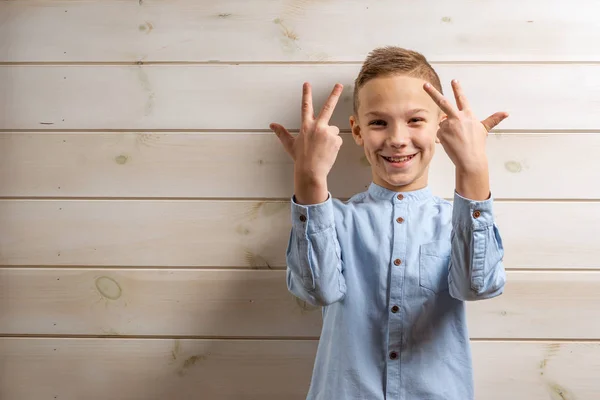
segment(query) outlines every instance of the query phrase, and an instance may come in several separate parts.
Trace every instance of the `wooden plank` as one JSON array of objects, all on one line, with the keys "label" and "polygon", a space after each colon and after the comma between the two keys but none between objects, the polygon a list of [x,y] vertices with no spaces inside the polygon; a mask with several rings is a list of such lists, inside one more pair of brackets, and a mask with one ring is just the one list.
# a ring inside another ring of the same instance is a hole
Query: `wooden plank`
[{"label": "wooden plank", "polygon": [[[0,265],[75,266],[87,265],[108,266],[221,267],[272,268],[285,266],[285,253],[291,225],[288,201],[270,202],[241,201],[101,200],[2,200],[0,204]],[[600,268],[600,247],[596,244],[600,233],[600,202],[495,202],[495,211],[506,251],[505,262],[508,268]]]},{"label": "wooden plank", "polygon": [[[0,133],[0,196],[47,197],[150,197],[289,198],[293,190],[293,163],[273,133],[89,133]],[[488,141],[488,155],[494,197],[506,199],[600,199],[600,186],[588,183],[600,181],[600,134],[494,134]],[[330,190],[335,197],[347,198],[364,189],[371,179],[371,172],[363,152],[349,134],[342,134],[344,141],[329,180]],[[438,146],[430,174],[430,183],[436,195],[451,199],[454,189],[454,167],[442,147]],[[578,155],[565,163],[557,162],[560,154]],[[555,182],[561,182],[561,190],[557,190]]]},{"label": "wooden plank", "polygon": [[[319,110],[336,80],[347,85],[331,122],[347,130],[352,101],[352,84],[360,65],[236,65],[64,66],[0,66],[0,130],[52,129],[56,130],[119,129],[145,130],[168,129],[214,130],[255,129],[268,130],[269,123],[275,120],[292,129],[300,126],[301,85],[306,80],[314,84],[315,108]],[[597,112],[600,101],[600,65],[555,64],[549,65],[465,65],[437,65],[447,94],[451,96],[450,79],[460,79],[476,115],[482,119],[497,111],[507,111],[512,115],[498,128],[519,130],[598,129],[600,124]]]},{"label": "wooden plank", "polygon": [[66,400],[104,400],[108,399],[131,400],[198,399],[222,400],[229,399],[260,399],[271,400],[304,398],[309,383],[317,341],[289,341],[171,340],[31,339],[5,339],[0,339],[0,397],[4,400],[31,400],[43,398]]},{"label": "wooden plank", "polygon": [[[0,397],[4,400],[31,400],[43,398],[69,400],[89,399],[152,400],[194,398],[200,392],[203,398],[214,400],[235,399],[304,399],[308,389],[317,341],[247,341],[225,340],[48,339],[2,338],[0,342],[0,355],[4,361],[0,367]],[[476,398],[499,400],[595,399],[600,396],[597,378],[600,374],[600,344],[575,342],[472,342]]]},{"label": "wooden plank", "polygon": [[3,307],[0,316],[0,334],[31,333],[114,335],[166,335],[251,337],[318,337],[321,326],[319,310],[298,300],[287,291],[284,271],[243,271],[179,270],[155,269],[151,270],[51,269],[0,269],[0,297]]},{"label": "wooden plank", "polygon": [[468,303],[469,327],[472,336],[478,338],[526,338],[530,339],[543,338],[582,338],[600,339],[600,311],[596,307],[587,309],[586,304],[597,304],[600,299],[600,272],[568,272],[546,271],[542,272],[508,271],[505,293],[491,300]]},{"label": "wooden plank", "polygon": [[261,0],[250,2],[235,0],[212,2],[152,0],[134,1],[76,1],[23,0],[0,2],[0,62],[133,61],[351,61],[362,60],[366,53],[376,46],[391,44],[414,48],[439,61],[599,61],[599,52],[586,43],[600,41],[595,0],[552,1],[534,0],[496,0],[481,2],[458,0],[451,3],[438,0],[427,0],[415,3],[390,0],[370,1],[354,1],[332,0],[326,2]]},{"label": "wooden plank", "polygon": [[600,389],[597,378],[600,373],[599,343],[555,342],[476,342],[472,345],[476,399],[503,400],[507,399],[522,400],[552,400],[595,399],[600,397]]},{"label": "wooden plank", "polygon": [[[321,310],[297,299],[286,290],[285,271],[172,270],[84,269],[0,269],[0,299],[4,309],[0,315],[0,334],[105,335],[117,336],[162,335],[217,337],[319,337],[321,328]],[[600,312],[596,306],[600,300],[600,272],[531,272],[509,271],[507,287],[503,295],[491,300],[467,303],[469,331],[472,339],[541,339],[600,339]]]},{"label": "wooden plank", "polygon": [[173,201],[114,201],[110,200],[88,201],[36,201],[9,200],[0,202],[0,265],[99,265],[132,266],[190,266],[267,268],[285,265],[285,248],[291,225],[289,207],[289,202]]}]

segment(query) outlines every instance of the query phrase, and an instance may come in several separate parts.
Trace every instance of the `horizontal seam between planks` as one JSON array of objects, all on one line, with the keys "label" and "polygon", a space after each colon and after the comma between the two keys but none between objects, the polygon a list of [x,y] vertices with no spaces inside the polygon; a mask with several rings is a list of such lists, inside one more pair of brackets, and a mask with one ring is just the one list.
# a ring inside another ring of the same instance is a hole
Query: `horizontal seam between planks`
[{"label": "horizontal seam between planks", "polygon": [[[41,202],[48,201],[89,201],[108,202],[112,201],[133,202],[133,201],[156,202],[217,202],[242,203],[249,202],[253,203],[266,202],[282,202],[289,203],[289,197],[239,197],[235,196],[227,197],[171,197],[163,196],[149,197],[145,196],[115,197],[104,196],[100,197],[96,196],[0,196],[0,201],[37,201]],[[555,203],[559,204],[564,203],[600,203],[600,198],[594,199],[562,198],[510,198],[494,197],[494,203]],[[442,199],[453,202],[453,197],[442,197]],[[342,201],[347,201],[348,197],[334,197]]]},{"label": "horizontal seam between planks", "polygon": [[[260,61],[226,60],[228,61],[216,60],[196,61],[176,60],[162,61],[134,60],[132,61],[1,61],[0,66],[127,66],[156,65],[187,66],[191,65],[202,66],[215,66],[274,65],[291,66],[296,65],[301,66],[305,65],[309,66],[320,65],[349,65],[360,66],[365,60],[313,61],[270,61],[266,60]],[[432,59],[428,61],[433,65],[518,65],[600,65],[600,60],[485,60],[438,60]]]},{"label": "horizontal seam between planks", "polygon": [[[0,265],[0,270],[38,270],[42,271],[53,270],[116,270],[123,271],[134,270],[138,271],[143,270],[153,271],[157,270],[164,271],[191,272],[195,271],[212,272],[262,272],[269,271],[281,273],[286,271],[285,265],[267,267],[221,266],[195,266],[191,265],[185,266],[155,266],[133,265],[63,265],[52,264],[32,265]],[[566,267],[559,267],[555,268],[543,267],[538,268],[530,267],[505,267],[505,270],[511,273],[600,273],[600,265],[597,267],[591,267],[587,268],[577,267],[572,268]]]},{"label": "horizontal seam between planks", "polygon": [[0,270],[16,270],[20,269],[27,270],[37,270],[44,271],[51,270],[55,271],[62,270],[118,270],[122,271],[133,270],[145,270],[152,271],[159,270],[164,272],[171,271],[176,271],[181,272],[185,271],[222,272],[261,272],[270,271],[282,273],[286,270],[285,266],[260,267],[228,266],[168,266],[118,265],[57,265],[53,264],[31,265],[0,265]]},{"label": "horizontal seam between planks", "polygon": [[[239,129],[241,128],[229,129],[218,128],[212,129],[168,129],[164,128],[158,129],[99,129],[60,129],[56,129],[0,129],[0,134],[31,133],[31,134],[48,133],[52,134],[63,133],[79,133],[84,134],[88,133],[123,134],[131,133],[160,134],[178,134],[182,133],[199,134],[203,135],[208,134],[218,134],[222,135],[230,134],[234,135],[243,134],[262,134],[270,136],[275,133],[269,129]],[[569,136],[578,135],[596,135],[600,134],[600,129],[595,130],[591,129],[494,129],[489,134],[490,138],[496,136],[498,140],[505,136],[524,136],[561,135]],[[349,136],[353,133],[348,129],[341,129],[339,134]],[[293,129],[291,128],[287,130],[292,133],[298,133],[300,129]]]},{"label": "horizontal seam between planks", "polygon": [[318,340],[318,336],[225,336],[221,335],[217,336],[203,335],[104,335],[82,334],[0,334],[0,339],[5,338],[29,338],[52,339],[140,339],[184,339],[207,340],[233,340],[246,341],[250,340],[259,341],[283,341]]},{"label": "horizontal seam between planks", "polygon": [[[27,133],[117,133],[196,133],[200,134],[204,133],[215,134],[265,133],[274,135],[273,131],[268,129],[244,128],[180,128],[161,128],[157,129],[149,128],[140,128],[136,129],[130,128],[119,129],[117,128],[83,128],[31,129],[1,128],[0,134]],[[531,129],[516,128],[512,129],[498,129],[490,131],[490,138],[497,134],[505,135],[525,135],[529,134],[550,135],[584,135],[589,134],[591,135],[600,134],[600,128],[594,129]],[[340,129],[340,134],[351,134],[351,129]],[[298,133],[300,128],[288,128],[289,133]]]},{"label": "horizontal seam between planks", "polygon": [[531,343],[596,343],[600,344],[600,338],[545,338],[540,338],[471,338],[470,341],[473,342],[490,342],[492,343],[503,342],[512,343],[510,342]]},{"label": "horizontal seam between planks", "polygon": [[[205,336],[183,335],[95,335],[59,334],[1,334],[0,339],[107,339],[120,340],[127,339],[150,340],[171,340],[175,339],[186,340],[236,341],[319,341],[319,336]],[[595,343],[600,344],[600,339],[596,338],[490,338],[470,338],[470,342],[475,343],[559,343]]]}]

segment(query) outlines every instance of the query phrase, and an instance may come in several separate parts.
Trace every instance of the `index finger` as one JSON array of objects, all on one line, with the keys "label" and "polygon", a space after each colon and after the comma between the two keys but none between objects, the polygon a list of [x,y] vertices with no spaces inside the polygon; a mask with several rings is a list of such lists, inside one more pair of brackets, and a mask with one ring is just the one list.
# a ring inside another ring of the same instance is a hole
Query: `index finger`
[{"label": "index finger", "polygon": [[424,89],[430,96],[434,101],[446,115],[451,118],[458,118],[459,116],[458,110],[450,104],[450,102],[432,85],[428,82],[424,84]]},{"label": "index finger", "polygon": [[343,90],[343,85],[338,83],[334,87],[331,93],[323,107],[319,116],[317,122],[328,124],[331,117]]}]

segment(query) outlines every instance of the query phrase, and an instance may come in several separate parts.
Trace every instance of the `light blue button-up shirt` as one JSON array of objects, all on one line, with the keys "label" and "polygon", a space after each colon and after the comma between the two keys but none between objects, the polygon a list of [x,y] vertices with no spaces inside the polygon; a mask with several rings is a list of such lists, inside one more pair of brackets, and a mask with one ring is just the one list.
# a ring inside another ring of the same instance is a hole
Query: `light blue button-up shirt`
[{"label": "light blue button-up shirt", "polygon": [[504,252],[502,241],[494,221],[491,198],[484,201],[471,201],[455,193],[453,203],[433,196],[429,187],[411,192],[393,192],[372,182],[368,189],[345,202],[330,197],[323,203],[305,206],[297,204],[292,196],[292,228],[287,253],[287,286],[294,295],[314,305],[323,305],[323,325],[307,399],[332,400],[368,399],[407,400],[470,400],[474,398],[471,350],[466,323],[464,302],[495,297],[503,293],[506,277],[502,261]]}]

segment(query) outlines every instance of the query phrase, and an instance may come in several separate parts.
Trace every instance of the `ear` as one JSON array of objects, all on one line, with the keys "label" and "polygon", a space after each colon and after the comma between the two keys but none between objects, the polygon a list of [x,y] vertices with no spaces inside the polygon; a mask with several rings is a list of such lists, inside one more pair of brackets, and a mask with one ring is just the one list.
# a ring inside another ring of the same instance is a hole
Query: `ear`
[{"label": "ear", "polygon": [[364,145],[364,141],[362,135],[360,126],[357,118],[353,115],[351,116],[350,117],[350,124],[352,132],[353,137],[357,145],[358,145],[362,147]]},{"label": "ear", "polygon": [[[440,109],[437,128],[439,132],[440,126],[440,125],[443,121],[447,119],[447,115],[442,111]],[[435,142],[437,144],[441,143],[439,138],[436,133]]]},{"label": "ear", "polygon": [[438,125],[442,123],[442,122],[448,118],[448,116],[444,112],[440,110],[438,120]]}]

